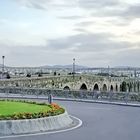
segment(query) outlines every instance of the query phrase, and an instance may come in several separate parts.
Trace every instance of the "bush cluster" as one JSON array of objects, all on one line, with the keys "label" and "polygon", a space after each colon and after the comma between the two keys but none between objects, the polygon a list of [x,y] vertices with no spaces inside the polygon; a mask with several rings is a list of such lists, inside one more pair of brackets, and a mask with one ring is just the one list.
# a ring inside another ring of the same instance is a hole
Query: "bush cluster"
[{"label": "bush cluster", "polygon": [[[53,103],[49,105],[45,103],[30,102],[28,101],[22,100],[18,100],[18,102],[22,102],[27,103],[41,105],[46,105],[50,107],[51,109],[47,111],[42,111],[34,113],[28,112],[21,113],[17,113],[9,115],[0,115],[0,120],[12,120],[27,119],[33,119],[46,117],[59,115],[64,113],[65,111],[64,109],[57,104],[55,103]],[[10,101],[14,101],[15,103],[15,100],[7,100]]]}]

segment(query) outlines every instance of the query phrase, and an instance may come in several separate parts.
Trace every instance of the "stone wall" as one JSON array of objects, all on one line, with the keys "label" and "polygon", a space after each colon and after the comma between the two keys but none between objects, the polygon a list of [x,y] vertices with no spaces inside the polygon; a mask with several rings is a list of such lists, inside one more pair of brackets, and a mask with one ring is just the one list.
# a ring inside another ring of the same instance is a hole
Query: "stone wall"
[{"label": "stone wall", "polygon": [[[13,87],[32,88],[59,89],[65,89],[66,87],[70,89],[71,90],[80,90],[83,84],[87,85],[86,86],[85,90],[86,89],[89,91],[98,90],[102,92],[103,91],[113,91],[120,92],[118,91],[140,92],[140,83],[139,79],[132,79],[121,77],[105,77],[89,75],[76,75],[73,79],[73,76],[58,76],[46,77],[26,78],[16,79],[0,80],[0,87]],[[123,89],[122,86],[125,86]],[[125,82],[125,84],[122,83]],[[98,89],[97,87],[98,85]],[[105,87],[107,88],[104,88]]]},{"label": "stone wall", "polygon": [[47,100],[50,93],[53,97],[70,98],[79,99],[83,99],[100,100],[119,101],[127,102],[136,101],[140,102],[140,95],[139,93],[131,92],[118,92],[114,91],[108,92],[95,91],[79,90],[61,90],[59,89],[55,90],[40,88],[20,88],[14,87],[16,88],[8,87],[2,87],[4,88],[0,88],[0,93],[4,93],[2,94],[0,94],[1,96],[0,95],[1,99],[3,97],[13,98],[17,97],[14,95],[16,95],[20,98],[42,98]]}]

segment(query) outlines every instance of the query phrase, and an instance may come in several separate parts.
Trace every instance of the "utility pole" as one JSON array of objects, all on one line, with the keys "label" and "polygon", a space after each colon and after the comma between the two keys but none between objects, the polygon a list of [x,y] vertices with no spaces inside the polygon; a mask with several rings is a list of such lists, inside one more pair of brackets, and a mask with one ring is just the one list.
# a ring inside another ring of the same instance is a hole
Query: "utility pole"
[{"label": "utility pole", "polygon": [[110,67],[108,65],[108,80],[110,76]]},{"label": "utility pole", "polygon": [[75,77],[75,58],[73,58],[73,80]]},{"label": "utility pole", "polygon": [[110,76],[110,68],[108,64],[108,90],[110,94],[110,87],[111,89],[110,84],[111,81]]},{"label": "utility pole", "polygon": [[5,66],[4,62],[5,56],[2,56],[2,80],[4,77],[4,66]]}]

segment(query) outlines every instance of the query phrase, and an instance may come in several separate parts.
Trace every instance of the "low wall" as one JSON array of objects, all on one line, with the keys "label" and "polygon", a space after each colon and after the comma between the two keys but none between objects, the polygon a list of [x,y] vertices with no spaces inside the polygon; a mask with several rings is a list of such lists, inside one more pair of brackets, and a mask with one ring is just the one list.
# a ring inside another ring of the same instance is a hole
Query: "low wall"
[{"label": "low wall", "polygon": [[48,117],[35,119],[16,120],[4,120],[0,121],[0,136],[8,135],[21,134],[31,133],[47,131],[60,129],[64,128],[69,127],[71,126],[73,121],[69,116],[67,112],[64,113],[60,115]]},{"label": "low wall", "polygon": [[115,101],[132,102],[140,102],[140,93],[124,92],[102,92],[90,91],[82,90],[78,91],[70,90],[51,89],[39,88],[29,88],[11,87],[0,87],[0,93],[6,93],[7,96],[11,94],[11,93],[16,94],[23,96],[29,95],[38,97],[36,98],[43,96],[47,98],[50,93],[54,96],[52,97],[61,97],[68,98],[85,99],[83,98],[87,99],[98,100],[98,99],[110,101]]}]

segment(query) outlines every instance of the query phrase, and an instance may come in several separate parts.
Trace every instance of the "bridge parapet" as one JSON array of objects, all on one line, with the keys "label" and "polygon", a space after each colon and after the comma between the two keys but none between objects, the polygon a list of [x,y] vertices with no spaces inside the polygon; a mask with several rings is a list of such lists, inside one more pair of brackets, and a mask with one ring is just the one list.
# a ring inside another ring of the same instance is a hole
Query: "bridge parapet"
[{"label": "bridge parapet", "polygon": [[103,91],[111,91],[116,92],[120,91],[125,92],[140,92],[140,83],[139,79],[133,79],[121,77],[107,77],[91,75],[75,75],[75,77],[71,76],[57,76],[43,77],[39,77],[15,79],[0,80],[0,87],[13,87],[32,88],[39,88],[58,89],[64,89],[66,88],[70,90],[86,90],[90,91],[97,90],[102,92]]}]

